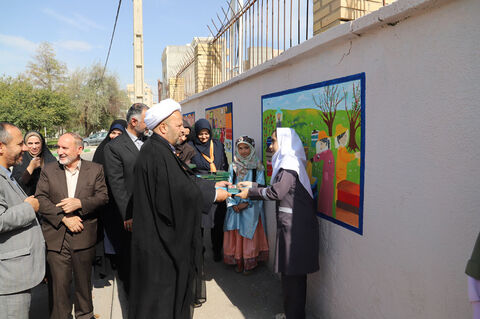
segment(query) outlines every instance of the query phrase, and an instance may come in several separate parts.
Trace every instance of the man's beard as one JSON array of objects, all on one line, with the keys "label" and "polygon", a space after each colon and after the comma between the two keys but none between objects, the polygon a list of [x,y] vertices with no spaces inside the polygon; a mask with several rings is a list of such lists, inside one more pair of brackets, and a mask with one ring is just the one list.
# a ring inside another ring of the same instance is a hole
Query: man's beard
[{"label": "man's beard", "polygon": [[67,156],[63,158],[59,158],[59,163],[63,165],[68,165],[72,163],[75,159],[75,158]]},{"label": "man's beard", "polygon": [[14,165],[18,165],[22,163],[23,159],[22,154],[23,156],[23,152],[22,152],[17,156],[15,158]]},{"label": "man's beard", "polygon": [[137,138],[138,137],[140,138],[145,136],[146,131],[145,129],[141,130],[139,128],[135,127],[134,129],[137,134]]}]

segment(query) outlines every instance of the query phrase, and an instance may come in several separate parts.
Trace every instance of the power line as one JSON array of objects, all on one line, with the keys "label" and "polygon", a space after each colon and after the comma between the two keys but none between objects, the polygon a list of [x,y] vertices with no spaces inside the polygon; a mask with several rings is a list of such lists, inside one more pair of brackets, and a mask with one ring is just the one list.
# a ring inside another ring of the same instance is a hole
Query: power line
[{"label": "power line", "polygon": [[122,0],[119,0],[116,16],[113,28],[112,34],[108,51],[101,79],[103,79],[104,73],[105,75],[106,68],[111,50],[112,45],[116,27],[120,9]]}]

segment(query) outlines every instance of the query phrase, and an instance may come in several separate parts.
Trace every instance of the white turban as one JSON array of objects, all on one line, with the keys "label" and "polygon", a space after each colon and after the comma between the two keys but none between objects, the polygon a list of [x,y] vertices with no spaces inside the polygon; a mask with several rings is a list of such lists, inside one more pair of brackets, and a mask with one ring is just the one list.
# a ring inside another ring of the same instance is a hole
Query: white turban
[{"label": "white turban", "polygon": [[163,99],[159,104],[154,104],[151,108],[146,111],[145,119],[144,120],[146,125],[148,129],[152,130],[160,123],[165,119],[169,117],[173,112],[177,111],[181,112],[181,105],[173,99]]}]

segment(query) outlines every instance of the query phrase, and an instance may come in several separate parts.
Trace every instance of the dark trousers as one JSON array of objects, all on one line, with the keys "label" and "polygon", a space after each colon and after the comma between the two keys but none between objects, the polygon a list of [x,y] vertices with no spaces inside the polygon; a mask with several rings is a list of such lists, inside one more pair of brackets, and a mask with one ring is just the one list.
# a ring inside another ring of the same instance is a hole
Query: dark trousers
[{"label": "dark trousers", "polygon": [[307,275],[286,275],[282,273],[282,289],[284,305],[285,314],[287,319],[305,319],[306,288],[306,283]]},{"label": "dark trousers", "polygon": [[72,304],[70,300],[70,292],[73,272],[74,287],[75,287],[74,293],[75,315],[76,319],[84,319],[93,317],[92,286],[91,278],[92,270],[92,265],[95,255],[95,247],[79,250],[73,250],[70,245],[71,237],[67,232],[60,252],[52,251],[47,251],[47,259],[50,269],[50,276],[48,284],[51,285],[53,307],[50,319],[62,319],[71,318],[72,308]]},{"label": "dark trousers", "polygon": [[214,217],[214,226],[211,230],[211,239],[213,251],[215,255],[220,255],[223,247],[224,226],[224,222],[226,214],[226,205],[223,201],[223,203],[218,203],[217,206]]},{"label": "dark trousers", "polygon": [[121,235],[121,244],[120,248],[118,252],[117,266],[119,279],[122,281],[124,288],[125,292],[128,296],[130,288],[130,280],[131,258],[131,240],[132,236],[130,232],[122,230]]}]

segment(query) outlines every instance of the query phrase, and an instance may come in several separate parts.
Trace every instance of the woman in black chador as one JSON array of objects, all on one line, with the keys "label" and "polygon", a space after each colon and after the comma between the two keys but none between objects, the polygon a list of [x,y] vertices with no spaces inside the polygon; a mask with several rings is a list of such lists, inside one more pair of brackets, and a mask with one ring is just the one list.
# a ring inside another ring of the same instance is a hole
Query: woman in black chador
[{"label": "woman in black chador", "polygon": [[19,165],[14,167],[12,175],[23,189],[28,196],[34,195],[42,167],[46,164],[51,162],[55,162],[56,158],[51,153],[47,146],[44,137],[38,132],[34,131],[30,131],[25,134],[24,142],[28,148],[28,152],[24,152],[22,163]]},{"label": "woman in black chador", "polygon": [[[109,203],[105,205],[98,219],[96,254],[94,266],[95,266],[95,276],[102,278],[107,275],[106,261],[105,257],[109,258],[112,268],[116,268],[117,260],[116,256],[120,249],[121,242],[119,229],[123,228],[123,222],[115,212],[115,204],[109,188]],[[105,166],[104,148],[109,142],[125,132],[127,124],[125,120],[119,119],[112,122],[108,133],[104,139],[97,148],[93,157],[92,161],[101,164]]]},{"label": "woman in black chador", "polygon": [[[223,144],[219,140],[212,138],[212,130],[209,122],[205,119],[201,119],[196,122],[194,127],[195,135],[193,139],[190,143],[194,148],[196,152],[195,156],[191,159],[191,163],[196,165],[195,172],[200,174],[213,173],[220,171],[228,171],[229,164],[225,153]],[[226,212],[226,204],[224,202],[213,205],[211,209],[202,216],[202,229],[207,228],[211,228],[211,238],[214,257],[214,261],[218,262],[222,260],[223,234],[223,229]]]}]

